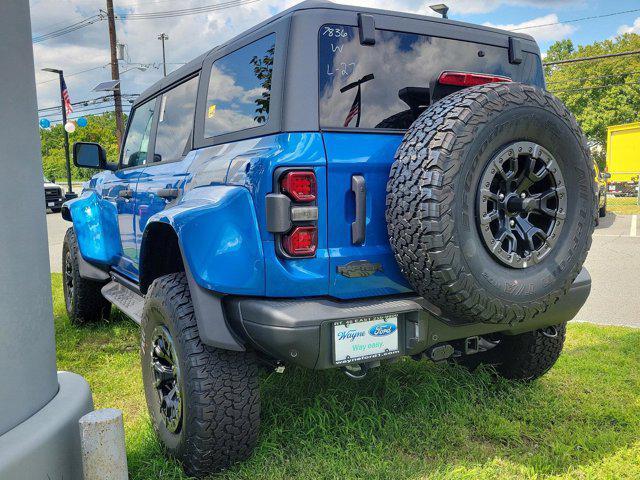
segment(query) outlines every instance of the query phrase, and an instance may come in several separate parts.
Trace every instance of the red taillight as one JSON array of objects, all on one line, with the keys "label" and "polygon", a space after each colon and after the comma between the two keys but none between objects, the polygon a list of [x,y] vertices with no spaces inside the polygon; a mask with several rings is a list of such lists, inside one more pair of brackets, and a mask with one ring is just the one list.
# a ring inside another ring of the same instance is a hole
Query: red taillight
[{"label": "red taillight", "polygon": [[317,194],[317,186],[315,174],[313,171],[294,170],[286,173],[281,180],[281,186],[282,192],[288,194],[294,201],[305,203],[315,201]]},{"label": "red taillight", "polygon": [[291,233],[282,237],[282,246],[287,254],[294,257],[305,257],[315,255],[317,247],[317,226],[298,226]]},{"label": "red taillight", "polygon": [[480,85],[497,82],[512,82],[511,78],[507,77],[474,73],[445,71],[439,77],[438,82],[443,85],[467,87]]}]

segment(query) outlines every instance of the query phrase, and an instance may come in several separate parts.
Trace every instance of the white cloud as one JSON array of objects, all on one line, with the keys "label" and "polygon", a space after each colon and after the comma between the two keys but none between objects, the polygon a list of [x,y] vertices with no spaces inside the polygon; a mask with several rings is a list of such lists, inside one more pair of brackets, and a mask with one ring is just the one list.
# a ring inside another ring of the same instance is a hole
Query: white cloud
[{"label": "white cloud", "polygon": [[492,12],[502,6],[524,6],[538,8],[546,8],[557,9],[586,3],[582,0],[482,0],[449,0],[445,2],[450,8],[452,13],[469,14],[476,14]]},{"label": "white cloud", "polygon": [[640,17],[638,17],[631,26],[627,25],[623,25],[618,28],[617,32],[618,34],[633,33],[640,34]]},{"label": "white cloud", "polygon": [[555,14],[551,14],[540,17],[517,24],[506,24],[500,25],[487,22],[483,25],[502,29],[526,33],[533,36],[538,42],[545,41],[553,41],[563,39],[569,36],[576,31],[576,27],[572,25],[558,24],[560,18]]},{"label": "white cloud", "polygon": [[[263,0],[258,2],[203,14],[162,19],[116,22],[118,41],[126,44],[131,61],[153,65],[144,72],[134,69],[122,75],[122,91],[126,93],[140,93],[162,77],[161,58],[161,44],[157,37],[162,31],[170,36],[166,44],[168,69],[172,71],[195,57],[282,10],[296,4],[300,0]],[[110,62],[107,22],[99,21],[90,26],[34,45],[38,87],[38,98],[40,107],[55,105],[59,102],[57,82],[50,73],[39,72],[43,67],[63,68],[72,101],[94,98],[103,95],[90,90],[98,83],[111,79],[110,68],[98,68]],[[97,13],[105,7],[104,0],[30,0],[33,35],[46,33],[65,26]],[[504,5],[520,5],[550,7],[560,7],[585,0],[445,0],[451,7],[453,17],[458,13],[474,13],[492,11]],[[139,13],[163,11],[204,5],[202,0],[116,0],[116,13],[125,11]],[[431,3],[423,0],[343,0],[354,5],[430,15],[437,15],[427,7]],[[572,32],[572,27],[554,26],[547,29],[526,30],[541,39],[563,37]],[[70,74],[95,67],[93,71],[77,75]],[[122,71],[131,68],[123,65]]]}]

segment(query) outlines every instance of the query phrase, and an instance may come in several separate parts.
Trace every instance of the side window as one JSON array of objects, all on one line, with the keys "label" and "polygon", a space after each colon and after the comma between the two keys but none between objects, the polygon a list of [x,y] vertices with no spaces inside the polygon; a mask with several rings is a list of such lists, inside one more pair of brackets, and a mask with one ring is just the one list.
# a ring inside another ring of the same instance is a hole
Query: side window
[{"label": "side window", "polygon": [[205,138],[210,138],[214,136],[261,126],[268,122],[271,93],[271,86],[275,47],[275,34],[271,34],[236,51],[214,62],[209,83],[205,115]]},{"label": "side window", "polygon": [[195,108],[198,77],[194,77],[163,94],[160,100],[158,116],[159,116],[154,151],[154,162],[180,159],[188,150],[192,132]]},{"label": "side window", "polygon": [[155,104],[155,98],[135,108],[130,124],[124,145],[122,157],[122,168],[144,165],[146,161],[148,149],[150,132],[151,130]]}]

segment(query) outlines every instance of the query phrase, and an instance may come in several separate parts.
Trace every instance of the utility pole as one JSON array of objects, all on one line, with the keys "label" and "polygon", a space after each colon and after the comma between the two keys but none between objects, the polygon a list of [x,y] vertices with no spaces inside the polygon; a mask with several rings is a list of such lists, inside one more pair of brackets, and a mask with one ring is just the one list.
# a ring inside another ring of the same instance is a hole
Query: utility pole
[{"label": "utility pole", "polygon": [[162,43],[163,68],[164,75],[166,78],[167,74],[166,66],[165,45],[165,40],[167,40],[170,38],[164,33],[162,33],[158,38]]},{"label": "utility pole", "polygon": [[[113,5],[113,0],[106,0],[107,6],[107,12],[111,58],[111,67],[112,79],[116,81],[120,81],[117,47],[115,21]],[[113,91],[115,107],[116,125],[116,133],[118,145],[120,146],[122,141],[124,129],[121,96],[121,89],[119,85]]]}]

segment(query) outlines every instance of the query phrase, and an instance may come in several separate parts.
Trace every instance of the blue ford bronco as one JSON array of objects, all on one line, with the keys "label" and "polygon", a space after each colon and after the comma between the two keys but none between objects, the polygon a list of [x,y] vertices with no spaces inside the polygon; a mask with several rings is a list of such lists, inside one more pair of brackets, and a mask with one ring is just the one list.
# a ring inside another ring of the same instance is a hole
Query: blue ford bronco
[{"label": "blue ford bronco", "polygon": [[64,203],[63,218],[72,222],[63,246],[64,291],[70,320],[78,325],[107,317],[113,304],[141,325],[141,356],[145,394],[154,428],[169,454],[180,460],[189,474],[201,476],[249,457],[259,433],[259,366],[281,372],[288,364],[314,369],[340,368],[353,379],[380,365],[404,357],[457,363],[471,369],[486,363],[507,379],[533,380],[549,370],[562,352],[566,326],[588,297],[592,280],[582,266],[589,248],[597,210],[594,167],[583,134],[566,106],[546,91],[539,49],[530,36],[443,19],[354,7],[313,0],[291,8],[188,63],[142,93],[133,105],[119,159],[112,163],[98,144],[75,143],[74,164],[101,170],[84,187],[81,197]]}]

